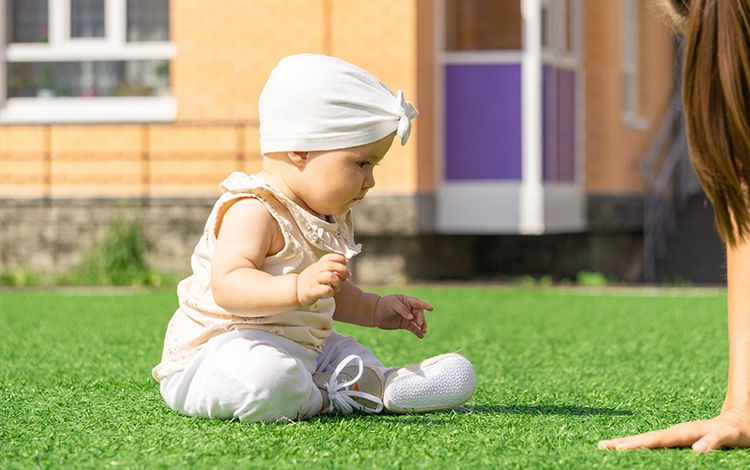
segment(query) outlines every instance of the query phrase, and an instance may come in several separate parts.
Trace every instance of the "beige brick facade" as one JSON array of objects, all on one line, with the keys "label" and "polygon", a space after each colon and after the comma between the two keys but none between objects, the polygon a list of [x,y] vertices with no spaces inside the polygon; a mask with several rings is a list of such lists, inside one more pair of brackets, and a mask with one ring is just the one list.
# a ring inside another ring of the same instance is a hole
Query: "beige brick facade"
[{"label": "beige brick facade", "polygon": [[620,64],[621,33],[622,29],[620,1],[584,1],[584,22],[585,28],[584,53],[585,111],[585,172],[586,188],[589,193],[643,193],[643,181],[638,164],[652,140],[655,132],[669,104],[675,90],[677,64],[675,55],[674,36],[664,22],[664,16],[650,0],[640,0],[639,9],[640,50],[639,55],[639,111],[648,126],[642,130],[624,123],[622,101],[623,77]]},{"label": "beige brick facade", "polygon": [[[334,54],[369,70],[394,89],[403,89],[407,97],[421,109],[424,116],[417,120],[411,145],[405,147],[395,146],[378,171],[378,185],[374,194],[405,194],[432,190],[431,84],[433,72],[431,54],[432,7],[430,1],[272,0],[182,0],[171,3],[172,40],[178,51],[171,67],[172,92],[178,103],[177,125],[151,126],[145,139],[139,126],[53,126],[45,131],[37,127],[0,126],[0,196],[167,196],[216,194],[216,186],[231,170],[259,171],[260,165],[257,124],[257,101],[266,79],[279,60],[287,55],[306,52]],[[46,195],[43,185],[45,178],[53,185]],[[91,158],[94,152],[101,152],[102,158]],[[418,83],[426,88],[417,95]],[[53,175],[44,178],[45,167]],[[149,153],[144,163],[143,152]]]},{"label": "beige brick facade", "polygon": [[[421,109],[421,98],[432,100],[430,92],[417,96],[418,68],[418,6],[427,10],[419,14],[430,15],[431,2],[355,1],[350,0],[234,1],[223,2],[218,14],[207,17],[203,12],[205,2],[191,0],[173,3],[174,41],[178,44],[179,52],[174,62],[174,92],[180,104],[179,121],[257,121],[257,101],[266,79],[279,60],[287,55],[306,52],[330,54],[351,62],[373,73],[394,90],[403,89],[407,97]],[[420,179],[417,165],[418,144],[428,139],[414,139],[418,143],[402,148],[396,144],[378,170],[378,185],[373,194],[400,194],[433,189]],[[257,134],[248,137],[246,145],[249,153],[258,154]],[[430,173],[431,147],[427,145],[421,159]],[[429,122],[429,118],[416,120],[414,134],[419,136],[422,120]],[[431,76],[433,72],[429,62],[422,72]]]},{"label": "beige brick facade", "polygon": [[[673,95],[676,72],[674,38],[651,0],[639,0],[639,113],[646,125],[635,127],[623,121],[623,77],[621,68],[622,0],[580,0],[583,6],[582,133],[583,184],[588,197],[589,233],[547,237],[496,238],[436,234],[437,192],[436,169],[442,166],[436,126],[444,99],[435,93],[443,68],[438,67],[436,17],[440,0],[170,0],[170,39],[178,49],[170,67],[171,90],[179,109],[174,123],[63,125],[0,125],[0,210],[10,223],[0,225],[0,273],[21,265],[45,272],[64,272],[80,262],[81,254],[104,233],[124,198],[130,215],[142,217],[156,249],[150,260],[157,269],[183,273],[221,181],[232,171],[260,171],[257,99],[270,72],[283,56],[305,52],[335,55],[371,71],[395,91],[400,88],[420,111],[407,147],[395,145],[376,171],[377,187],[356,211],[357,234],[368,250],[356,258],[354,272],[360,282],[379,282],[409,279],[453,279],[517,268],[521,273],[554,271],[570,277],[583,268],[604,271],[622,279],[636,280],[641,257],[644,185],[638,162],[650,144]],[[636,210],[619,211],[621,201],[631,201]],[[526,264],[530,256],[543,264]],[[545,251],[542,241],[553,240]]]},{"label": "beige brick facade", "polygon": [[[105,126],[0,126],[0,196],[168,196],[216,194],[216,184],[231,170],[257,171],[260,167],[257,125],[257,100],[268,74],[282,56],[302,52],[327,53],[346,59],[374,73],[394,90],[401,88],[420,110],[410,144],[402,148],[396,144],[377,171],[378,184],[373,195],[429,193],[435,189],[434,168],[437,157],[434,146],[435,85],[434,0],[209,0],[183,0],[171,2],[171,34],[178,51],[171,68],[172,91],[179,105],[176,125],[151,125],[146,131],[139,125]],[[673,36],[650,0],[640,1],[640,111],[649,126],[643,130],[627,126],[622,120],[620,54],[620,1],[611,0],[584,0],[584,138],[585,184],[588,192],[642,193],[643,185],[637,162],[649,144],[672,95],[675,71]]]}]

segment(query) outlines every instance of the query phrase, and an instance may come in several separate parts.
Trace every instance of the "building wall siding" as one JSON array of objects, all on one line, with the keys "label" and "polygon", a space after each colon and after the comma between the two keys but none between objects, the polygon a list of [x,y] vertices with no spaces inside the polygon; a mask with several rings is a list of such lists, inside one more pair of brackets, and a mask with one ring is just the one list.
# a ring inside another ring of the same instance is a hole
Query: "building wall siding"
[{"label": "building wall siding", "polygon": [[673,33],[664,22],[664,17],[653,3],[647,0],[641,0],[639,5],[640,21],[639,101],[640,113],[648,124],[645,129],[636,129],[625,124],[622,117],[622,99],[623,79],[620,66],[621,32],[620,2],[590,1],[584,2],[584,16],[585,38],[584,42],[585,82],[585,174],[587,191],[597,193],[642,194],[644,189],[643,181],[638,164],[649,145],[674,93],[677,71]]},{"label": "building wall siding", "polygon": [[[233,170],[258,171],[260,167],[257,101],[268,75],[282,57],[297,53],[329,53],[350,61],[373,73],[394,90],[403,89],[408,99],[421,109],[420,99],[432,101],[431,77],[420,81],[427,88],[417,95],[418,73],[434,74],[429,61],[418,62],[417,36],[431,38],[431,24],[421,20],[417,29],[418,1],[371,2],[364,0],[209,0],[179,0],[171,3],[171,34],[178,51],[171,67],[172,92],[178,103],[177,126],[163,125],[151,132],[149,144],[152,151],[150,196],[217,195],[217,184]],[[0,196],[107,197],[142,196],[139,168],[142,143],[138,126],[82,126],[52,125],[50,148],[45,148],[43,126],[0,126]],[[420,118],[415,121],[414,138],[406,148],[396,144],[376,173],[378,184],[372,194],[409,194],[432,189],[432,177],[419,176],[418,168],[431,170],[431,117],[423,118],[426,136],[419,138]],[[237,124],[246,126],[241,144],[249,157],[239,166],[223,153],[236,153],[238,138],[234,128]],[[46,195],[42,184],[45,157],[51,165],[53,188]],[[93,151],[101,153],[100,160],[79,157]],[[185,184],[166,183],[170,177],[185,180]],[[431,16],[431,6],[421,2],[427,16]],[[188,123],[201,123],[201,128],[189,129]],[[207,124],[216,123],[216,128],[210,129]],[[418,160],[418,148],[423,149]]]}]

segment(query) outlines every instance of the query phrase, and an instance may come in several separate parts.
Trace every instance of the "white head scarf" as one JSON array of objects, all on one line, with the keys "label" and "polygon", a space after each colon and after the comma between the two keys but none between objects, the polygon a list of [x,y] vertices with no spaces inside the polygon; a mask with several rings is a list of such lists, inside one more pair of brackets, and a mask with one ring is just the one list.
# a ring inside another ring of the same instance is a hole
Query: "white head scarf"
[{"label": "white head scarf", "polygon": [[416,108],[405,99],[401,90],[396,95],[372,74],[341,59],[318,54],[300,54],[283,58],[272,72],[261,94],[259,102],[260,134],[261,153],[296,151],[316,151],[342,149],[364,145],[380,140],[395,131],[405,146],[411,131],[411,120],[419,114]]}]

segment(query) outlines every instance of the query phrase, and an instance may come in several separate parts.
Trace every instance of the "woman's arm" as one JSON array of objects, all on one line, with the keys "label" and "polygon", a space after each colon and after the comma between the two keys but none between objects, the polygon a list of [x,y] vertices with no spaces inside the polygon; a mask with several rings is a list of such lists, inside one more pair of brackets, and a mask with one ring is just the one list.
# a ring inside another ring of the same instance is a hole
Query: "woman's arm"
[{"label": "woman's arm", "polygon": [[750,425],[750,241],[743,240],[735,247],[727,247],[728,312],[730,353],[729,360],[729,381],[726,399],[722,411],[734,410],[745,414],[748,418],[748,425]]},{"label": "woman's arm", "polygon": [[729,357],[729,374],[727,394],[720,415],[716,418],[679,424],[668,429],[646,433],[640,435],[599,442],[599,448],[620,449],[678,447],[692,447],[693,450],[701,452],[725,448],[750,447],[750,242],[741,239],[735,247],[727,246],[728,309]]}]

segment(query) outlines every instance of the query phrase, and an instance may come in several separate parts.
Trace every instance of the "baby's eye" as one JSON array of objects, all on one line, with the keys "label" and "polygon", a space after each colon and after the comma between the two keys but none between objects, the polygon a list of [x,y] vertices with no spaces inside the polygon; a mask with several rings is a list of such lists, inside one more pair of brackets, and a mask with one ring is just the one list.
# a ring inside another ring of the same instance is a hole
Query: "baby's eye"
[{"label": "baby's eye", "polygon": [[370,165],[370,162],[368,161],[360,161],[362,162],[357,162],[357,164],[360,168],[364,168],[365,166]]}]

